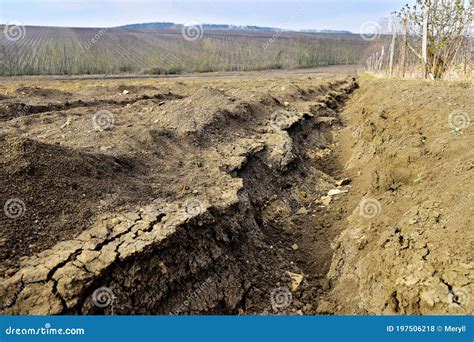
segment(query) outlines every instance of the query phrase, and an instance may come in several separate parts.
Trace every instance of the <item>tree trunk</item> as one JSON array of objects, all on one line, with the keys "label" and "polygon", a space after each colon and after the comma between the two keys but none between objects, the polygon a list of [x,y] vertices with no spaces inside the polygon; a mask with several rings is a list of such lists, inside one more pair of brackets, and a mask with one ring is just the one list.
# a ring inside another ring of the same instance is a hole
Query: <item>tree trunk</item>
[{"label": "tree trunk", "polygon": [[392,41],[390,46],[389,73],[389,77],[393,77],[393,68],[394,56],[395,48],[397,33],[395,27],[393,27],[393,32]]},{"label": "tree trunk", "polygon": [[425,0],[424,7],[423,23],[422,44],[422,63],[423,67],[424,77],[427,78],[428,74],[428,70],[427,66],[428,62],[427,55],[428,33],[428,25],[430,8],[431,0]]},{"label": "tree trunk", "polygon": [[405,16],[403,20],[403,43],[401,49],[401,77],[403,78],[405,77],[406,69],[406,50],[408,43],[408,18],[405,14]]}]

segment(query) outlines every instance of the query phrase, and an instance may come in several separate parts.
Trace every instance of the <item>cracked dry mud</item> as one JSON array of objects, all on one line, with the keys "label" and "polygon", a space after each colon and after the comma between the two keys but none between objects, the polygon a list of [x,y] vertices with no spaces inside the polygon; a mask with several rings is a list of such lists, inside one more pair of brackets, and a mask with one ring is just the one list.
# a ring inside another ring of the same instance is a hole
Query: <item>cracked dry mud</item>
[{"label": "cracked dry mud", "polygon": [[[362,80],[362,90],[352,77],[287,76],[281,77],[200,80],[196,79],[120,81],[42,81],[35,84],[6,83],[2,85],[0,129],[2,204],[11,197],[23,200],[26,210],[16,219],[1,215],[0,256],[0,305],[3,314],[283,314],[395,313],[402,314],[472,313],[473,268],[472,259],[472,152],[465,148],[452,155],[449,150],[472,145],[472,130],[430,139],[444,128],[447,116],[439,107],[451,93],[441,94],[435,119],[414,103],[414,113],[404,113],[401,106],[431,94],[433,87],[413,82],[389,85],[381,81]],[[439,192],[445,176],[455,171],[457,192],[446,189],[443,193],[463,197],[466,203],[457,207],[467,215],[451,215]],[[270,297],[275,289],[294,286],[295,275],[300,281],[293,289],[290,304],[276,308]],[[378,200],[382,212],[369,220],[356,211],[361,200],[368,197]],[[105,109],[114,117],[102,130],[94,126],[94,114]],[[97,291],[104,290],[109,300],[104,306],[97,303]],[[391,88],[407,98],[384,98]],[[437,159],[439,166],[449,163],[437,173],[428,168]],[[454,84],[452,94],[470,91]],[[467,104],[460,94],[449,101]],[[328,192],[336,188],[342,193],[328,197]],[[411,178],[420,173],[422,179],[415,184]],[[353,182],[339,182],[348,176]]]}]

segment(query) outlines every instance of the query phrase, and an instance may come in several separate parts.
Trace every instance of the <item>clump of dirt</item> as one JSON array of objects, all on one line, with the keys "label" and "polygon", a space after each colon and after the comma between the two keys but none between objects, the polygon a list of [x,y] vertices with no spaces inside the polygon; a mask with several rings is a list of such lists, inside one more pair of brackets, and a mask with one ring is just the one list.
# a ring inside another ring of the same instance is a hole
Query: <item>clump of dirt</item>
[{"label": "clump of dirt", "polygon": [[231,113],[236,114],[236,110],[240,103],[234,98],[228,95],[224,91],[205,86],[199,89],[193,94],[182,101],[175,101],[164,105],[160,108],[163,114],[160,118],[160,124],[167,128],[175,129],[180,133],[193,133],[204,130],[208,126],[210,126],[217,121],[225,120],[225,116]]}]

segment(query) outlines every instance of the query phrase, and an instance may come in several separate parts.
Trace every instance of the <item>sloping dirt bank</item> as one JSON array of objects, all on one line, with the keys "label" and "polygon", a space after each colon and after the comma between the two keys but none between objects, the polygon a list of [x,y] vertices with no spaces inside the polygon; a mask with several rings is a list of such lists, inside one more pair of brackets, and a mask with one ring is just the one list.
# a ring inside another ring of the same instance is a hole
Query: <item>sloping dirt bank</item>
[{"label": "sloping dirt bank", "polygon": [[[2,314],[229,314],[282,312],[313,313],[315,301],[327,284],[324,278],[330,262],[330,250],[327,235],[317,223],[323,205],[315,201],[335,187],[337,180],[322,171],[326,148],[332,144],[331,126],[338,125],[337,111],[357,87],[353,79],[317,80],[306,78],[283,86],[280,81],[269,82],[264,89],[245,89],[232,93],[225,91],[236,87],[232,84],[215,87],[200,85],[179,97],[165,101],[144,99],[124,105],[116,102],[107,103],[115,123],[93,133],[87,130],[90,106],[72,108],[67,111],[32,113],[7,120],[2,128],[2,150],[7,155],[2,182],[14,184],[19,178],[21,186],[6,187],[6,197],[25,198],[6,210],[1,224],[11,229],[2,230],[2,256],[5,266],[0,286]],[[89,205],[91,228],[73,217],[84,209],[76,197],[80,192],[92,203],[102,202],[101,192],[112,193],[122,202],[101,205],[100,210]],[[50,236],[49,226],[59,220],[69,228],[46,241],[41,237]],[[76,185],[72,189],[66,181],[47,183],[48,179],[59,179],[69,172]],[[323,251],[324,258],[313,259],[308,252],[315,248]],[[10,233],[16,229],[29,236],[27,243],[17,234]],[[52,210],[44,203],[52,200],[59,205]],[[55,191],[44,191],[45,184]],[[40,143],[35,140],[40,130]]]},{"label": "sloping dirt bank", "polygon": [[338,314],[474,314],[474,274],[474,140],[472,83],[377,80],[362,80],[357,96],[350,99],[341,115],[346,127],[338,133],[339,151],[338,159],[345,175],[354,179],[348,198],[348,210],[353,212],[347,217],[345,231],[332,243],[335,253],[329,276],[332,288],[324,307],[327,312]]}]

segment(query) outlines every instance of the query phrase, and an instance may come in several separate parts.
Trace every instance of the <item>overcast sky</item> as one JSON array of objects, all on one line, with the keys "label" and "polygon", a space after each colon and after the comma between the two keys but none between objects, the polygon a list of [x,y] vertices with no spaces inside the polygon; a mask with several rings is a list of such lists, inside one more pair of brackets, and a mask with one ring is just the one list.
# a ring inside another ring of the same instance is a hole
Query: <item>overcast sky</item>
[{"label": "overcast sky", "polygon": [[256,0],[117,0],[0,0],[0,23],[18,22],[24,25],[33,25],[79,27],[110,27],[134,23],[167,21],[179,23],[197,22],[202,23],[267,26],[288,29],[325,29],[358,31],[364,22],[375,21],[389,16],[392,11],[400,9],[404,4],[413,0]]}]

